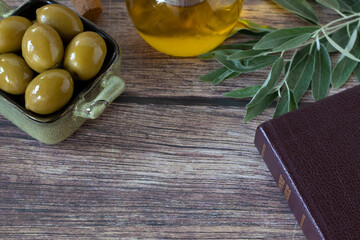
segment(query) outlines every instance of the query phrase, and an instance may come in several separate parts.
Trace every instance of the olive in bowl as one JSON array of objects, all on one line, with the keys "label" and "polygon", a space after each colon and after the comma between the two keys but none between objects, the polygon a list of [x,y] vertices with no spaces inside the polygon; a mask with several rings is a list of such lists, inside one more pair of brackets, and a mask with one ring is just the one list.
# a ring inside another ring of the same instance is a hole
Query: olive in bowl
[{"label": "olive in bowl", "polygon": [[100,70],[103,64],[107,51],[106,44],[103,38],[98,34],[94,32],[87,31],[79,34],[73,38],[67,47],[65,52],[64,61],[64,68],[66,69],[77,79],[84,81],[88,80],[94,77]]},{"label": "olive in bowl", "polygon": [[29,27],[26,31],[23,37],[22,42],[22,54],[25,60],[30,67],[37,72],[41,73],[51,68],[58,67],[61,62],[63,57],[64,51],[63,43],[57,31],[53,28],[46,24],[36,23]]},{"label": "olive in bowl", "polygon": [[21,44],[23,36],[28,27],[32,25],[31,21],[24,17],[18,16],[11,16],[9,17],[4,19],[0,21],[0,53],[4,53],[20,51],[21,49]]},{"label": "olive in bowl", "polygon": [[53,69],[44,72],[40,74],[31,81],[27,87],[25,93],[25,108],[39,114],[50,114],[60,109],[68,103],[72,96],[74,89],[74,83],[70,73],[65,70],[61,69]]},{"label": "olive in bowl", "polygon": [[30,67],[26,63],[23,58],[13,53],[5,53],[0,55],[0,89],[8,93],[16,95],[24,94],[26,88],[30,82],[33,78],[34,74]]},{"label": "olive in bowl", "polygon": [[48,4],[36,10],[36,18],[37,22],[49,25],[55,29],[59,34],[64,41],[64,42],[68,42],[72,39],[78,34],[84,31],[83,23],[82,22],[75,12],[74,12],[65,6],[58,4]]}]

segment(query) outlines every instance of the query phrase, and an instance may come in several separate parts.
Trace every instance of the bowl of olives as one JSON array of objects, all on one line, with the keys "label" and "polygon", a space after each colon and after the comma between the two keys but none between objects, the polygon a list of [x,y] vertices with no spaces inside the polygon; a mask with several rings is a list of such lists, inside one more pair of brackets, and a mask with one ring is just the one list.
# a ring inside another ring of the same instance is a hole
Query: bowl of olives
[{"label": "bowl of olives", "polygon": [[54,144],[63,141],[73,133],[88,119],[94,119],[100,116],[107,106],[125,90],[125,83],[120,77],[120,50],[118,45],[112,37],[89,21],[83,18],[70,9],[52,0],[29,0],[15,10],[11,9],[6,3],[0,0],[0,30],[0,114],[12,122],[35,139],[48,144]]}]

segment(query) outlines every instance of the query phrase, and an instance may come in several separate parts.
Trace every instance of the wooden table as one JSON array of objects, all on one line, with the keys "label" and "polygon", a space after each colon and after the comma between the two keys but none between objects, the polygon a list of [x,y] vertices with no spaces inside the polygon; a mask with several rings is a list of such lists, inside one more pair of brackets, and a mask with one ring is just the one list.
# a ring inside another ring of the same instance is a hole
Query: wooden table
[{"label": "wooden table", "polygon": [[[251,85],[261,83],[267,75],[266,69],[225,82],[218,87],[199,81],[198,77],[217,68],[219,64],[214,61],[203,61],[196,58],[173,58],[155,51],[142,40],[135,30],[128,16],[124,1],[114,0],[103,0],[104,11],[96,23],[117,40],[122,49],[122,78],[128,83],[125,93],[109,106],[100,118],[87,121],[76,133],[58,145],[46,145],[34,140],[0,115],[0,239],[304,239],[303,233],[253,144],[255,129],[260,123],[271,118],[274,106],[249,123],[243,123],[247,100],[235,100],[222,97],[224,92]],[[247,0],[244,7],[243,17],[277,27],[304,25],[308,24],[267,0]],[[317,8],[321,20],[325,21],[334,15],[329,11]],[[24,0],[6,0],[12,7],[19,6]],[[230,43],[243,40],[245,36],[237,35],[225,43]],[[340,91],[358,83],[354,78]],[[301,103],[312,102],[311,95],[307,94]],[[71,6],[68,0],[58,1]]]}]

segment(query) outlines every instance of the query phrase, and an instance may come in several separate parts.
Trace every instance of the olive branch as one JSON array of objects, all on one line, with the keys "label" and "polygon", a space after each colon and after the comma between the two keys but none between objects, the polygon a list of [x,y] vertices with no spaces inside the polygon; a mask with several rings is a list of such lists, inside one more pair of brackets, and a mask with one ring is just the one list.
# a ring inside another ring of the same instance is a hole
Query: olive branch
[{"label": "olive branch", "polygon": [[[223,96],[235,98],[252,98],[246,107],[246,114],[244,120],[246,122],[254,118],[264,111],[267,107],[277,99],[276,109],[273,116],[276,117],[298,108],[298,104],[308,89],[311,87],[312,95],[315,101],[325,98],[328,94],[329,88],[339,88],[347,81],[352,72],[360,82],[360,40],[359,36],[360,24],[360,0],[316,0],[316,3],[333,10],[339,14],[338,18],[324,25],[319,24],[317,15],[309,3],[305,0],[272,0],[272,1],[313,24],[315,26],[277,29],[266,26],[262,26],[247,20],[239,19],[238,25],[232,33],[241,32],[259,37],[255,40],[228,45],[222,45],[210,52],[199,56],[202,60],[215,59],[224,66],[200,77],[201,81],[209,82],[213,85],[217,85],[225,80],[237,77],[243,73],[253,72],[266,67],[271,66],[269,73],[263,84],[251,86],[226,93]],[[331,63],[330,54],[337,52],[341,55],[334,67]],[[284,57],[286,53],[291,53],[289,58]]]}]

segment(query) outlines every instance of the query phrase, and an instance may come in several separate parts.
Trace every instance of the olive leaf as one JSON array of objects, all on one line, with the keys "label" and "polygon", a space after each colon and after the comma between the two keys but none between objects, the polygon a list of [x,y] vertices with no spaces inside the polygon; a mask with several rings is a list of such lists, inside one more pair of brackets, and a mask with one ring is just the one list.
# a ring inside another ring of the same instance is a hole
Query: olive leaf
[{"label": "olive leaf", "polygon": [[305,46],[307,47],[303,47],[303,48],[299,50],[294,53],[294,56],[292,60],[292,64],[291,69],[293,69],[306,55],[310,53],[311,47],[310,45]]},{"label": "olive leaf", "polygon": [[[355,69],[358,64],[358,62],[351,59],[344,55],[342,55],[332,71],[331,80],[332,87],[337,88],[341,87],[346,81],[350,76],[351,74]],[[360,57],[360,42],[358,37],[358,33],[357,28],[353,33],[346,48],[347,52],[351,50],[351,52],[355,57]]]},{"label": "olive leaf", "polygon": [[[239,23],[245,26],[249,29],[253,31],[260,32],[271,32],[275,30],[277,30],[276,29],[270,26],[262,25],[260,25],[256,23],[249,20],[244,19],[240,18],[238,19],[238,23]],[[235,27],[236,29],[236,26]]]},{"label": "olive leaf", "polygon": [[245,65],[242,61],[238,60],[227,60],[227,56],[215,54],[214,58],[221,63],[226,67],[231,70],[236,72],[243,73],[250,72],[263,68],[272,64],[278,59],[278,57],[270,55],[268,56],[264,56],[256,57],[252,59],[245,61]]},{"label": "olive leaf", "polygon": [[357,3],[353,5],[351,6],[353,7],[351,7],[353,11],[359,13],[360,11],[360,2]]},{"label": "olive leaf", "polygon": [[211,51],[198,56],[199,59],[206,60],[213,59],[215,54],[232,55],[229,53],[236,53],[238,49],[239,50],[243,50],[243,51],[247,50],[252,49],[255,43],[257,43],[257,41],[249,41],[247,42],[234,44],[228,45],[221,45]]},{"label": "olive leaf", "polygon": [[313,55],[309,54],[307,54],[290,72],[287,81],[290,90],[293,92],[296,102],[299,102],[302,97],[305,93],[309,87],[313,75],[314,69],[314,64],[315,60]]},{"label": "olive leaf", "polygon": [[298,108],[298,105],[293,93],[291,90],[287,90],[289,91],[288,94],[289,98],[288,96],[288,112],[295,110]]},{"label": "olive leaf", "polygon": [[204,75],[199,78],[199,80],[206,82],[211,82],[213,86],[214,85],[220,84],[223,80],[239,76],[240,74],[241,73],[231,71],[225,67],[223,67]]},{"label": "olive leaf", "polygon": [[268,50],[259,50],[249,49],[251,50],[246,50],[244,51],[240,50],[232,54],[227,57],[228,60],[235,60],[247,58],[251,57],[255,57],[260,55],[267,51]]},{"label": "olive leaf", "polygon": [[289,108],[289,90],[288,92],[286,88],[285,90],[283,90],[279,99],[277,103],[276,108],[274,113],[273,118],[275,118],[279,116],[288,112]]},{"label": "olive leaf", "polygon": [[232,44],[226,45],[221,45],[219,46],[215,49],[214,50],[231,49],[247,50],[252,49],[254,45],[259,41],[257,40],[250,40],[250,41],[239,43]]},{"label": "olive leaf", "polygon": [[274,53],[275,52],[284,51],[298,47],[305,42],[309,40],[312,34],[313,33],[305,33],[301,35],[292,39],[277,47],[273,48]]},{"label": "olive leaf", "polygon": [[[345,48],[350,38],[347,28],[343,28],[341,29],[331,36],[331,39],[339,45],[340,47]],[[326,48],[329,53],[335,52],[337,51],[331,44],[327,42]],[[356,28],[357,24],[358,23],[352,23],[354,24],[350,24],[349,27],[348,27],[351,32]]]},{"label": "olive leaf", "polygon": [[280,77],[283,71],[284,67],[284,62],[283,58],[279,58],[273,65],[266,80],[262,86],[252,99],[247,105],[247,107],[252,107],[259,103],[262,99],[266,97],[271,91]]},{"label": "olive leaf", "polygon": [[219,84],[223,81],[231,78],[234,78],[240,75],[240,73],[231,71],[229,70],[227,73],[222,76],[220,76],[212,81],[211,84],[214,86]]},{"label": "olive leaf", "polygon": [[340,9],[340,5],[338,1],[336,0],[314,0],[324,6],[329,8],[338,10]]},{"label": "olive leaf", "polygon": [[218,49],[220,50],[214,50],[211,52],[206,53],[199,56],[197,57],[203,60],[209,60],[214,58],[216,54],[217,55],[221,55],[228,56],[232,55],[237,52],[243,50],[231,49],[221,49],[223,50]]},{"label": "olive leaf", "polygon": [[298,27],[296,28],[289,28],[277,30],[266,35],[262,38],[260,39],[258,43],[254,45],[253,49],[256,50],[262,50],[271,49],[279,47],[288,42],[300,36],[307,34],[311,34],[320,29],[317,27]]},{"label": "olive leaf", "polygon": [[247,108],[246,113],[244,120],[244,122],[250,121],[251,120],[257,116],[262,112],[274,101],[277,96],[277,92],[273,92],[275,93],[271,93],[264,97],[260,102],[255,105],[251,107]]},{"label": "olive leaf", "polygon": [[246,19],[239,18],[235,26],[229,36],[230,37],[239,32],[246,31],[250,31],[248,32],[252,33],[256,35],[259,35],[274,31],[276,29],[269,26],[264,25],[260,25],[256,23],[249,20],[244,20]]},{"label": "olive leaf", "polygon": [[342,1],[350,5],[353,5],[359,2],[358,0],[339,0]]},{"label": "olive leaf", "polygon": [[[250,41],[249,41],[241,43],[237,43],[226,45],[221,45],[214,49],[213,51],[227,49],[232,49],[247,50],[252,49],[254,45],[259,41],[255,40],[252,40]],[[211,50],[210,52],[212,52]]]},{"label": "olive leaf", "polygon": [[272,0],[272,1],[286,9],[287,9],[297,15],[310,22],[314,24],[318,24],[318,18],[314,10],[309,3],[305,0]]},{"label": "olive leaf", "polygon": [[319,49],[315,50],[315,70],[313,76],[311,90],[312,88],[312,95],[315,101],[325,98],[327,96],[330,84],[331,76],[331,62],[329,54],[326,50],[325,45],[321,44]]},{"label": "olive leaf", "polygon": [[342,3],[345,4],[351,8],[351,12],[350,13],[356,12],[355,13],[360,11],[360,2],[357,0],[338,0],[340,4],[341,7]]},{"label": "olive leaf", "polygon": [[286,113],[294,110],[298,108],[298,105],[293,93],[288,87],[285,87],[285,88],[282,92],[276,107],[273,118],[274,117],[275,118]]},{"label": "olive leaf", "polygon": [[323,29],[322,31],[324,35],[328,41],[336,50],[340,52],[347,57],[357,62],[360,62],[360,59],[356,57],[351,53],[347,50],[338,45],[336,42],[335,43]]},{"label": "olive leaf", "polygon": [[[346,51],[351,51],[353,48],[357,39],[358,39],[358,29],[355,29],[351,35],[351,36],[348,43],[345,48]],[[342,57],[344,57],[343,55]]]},{"label": "olive leaf", "polygon": [[235,90],[224,94],[222,95],[226,97],[237,98],[244,98],[253,97],[258,91],[262,86],[263,85],[255,85],[253,86],[252,86],[241,89]]},{"label": "olive leaf", "polygon": [[347,13],[352,13],[354,12],[352,8],[349,4],[342,0],[338,0],[338,1],[340,8],[339,10],[342,12]]},{"label": "olive leaf", "polygon": [[227,72],[229,71],[233,72],[230,70],[229,70],[225,67],[221,67],[221,68],[214,70],[214,71],[204,75],[200,77],[199,78],[200,81],[209,82],[211,82],[218,78]]}]

